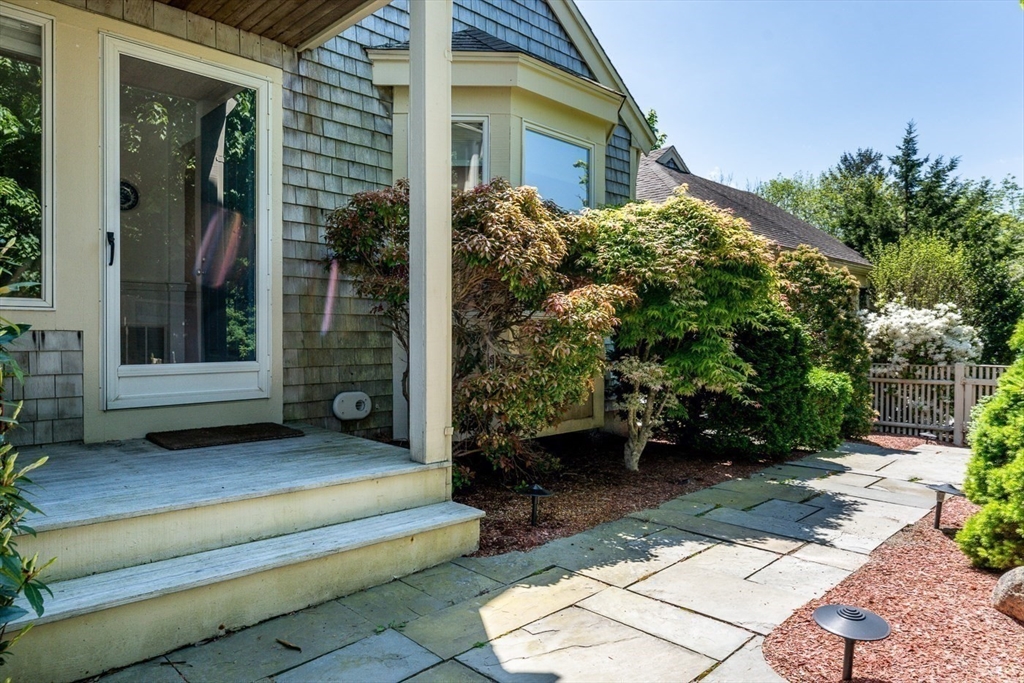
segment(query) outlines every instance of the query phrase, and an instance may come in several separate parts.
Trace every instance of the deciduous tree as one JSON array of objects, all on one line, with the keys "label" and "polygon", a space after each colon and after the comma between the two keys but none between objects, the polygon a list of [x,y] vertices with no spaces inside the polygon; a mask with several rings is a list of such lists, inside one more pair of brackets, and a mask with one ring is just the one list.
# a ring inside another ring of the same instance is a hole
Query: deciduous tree
[{"label": "deciduous tree", "polygon": [[738,394],[751,368],[735,352],[732,342],[735,327],[753,316],[769,297],[775,282],[769,242],[753,233],[745,221],[706,202],[678,193],[662,204],[636,203],[587,214],[597,227],[591,248],[584,252],[580,262],[601,282],[617,284],[637,292],[637,303],[623,311],[615,343],[620,369],[629,368],[622,376],[630,433],[626,448],[626,467],[634,469],[655,424],[672,405],[663,392],[669,391],[677,397],[691,396],[700,389]]},{"label": "deciduous tree", "polygon": [[[604,340],[616,325],[616,308],[631,300],[631,290],[615,284],[598,284],[576,272],[568,272],[569,255],[579,253],[578,242],[593,239],[593,223],[542,201],[533,187],[512,188],[506,181],[498,180],[466,192],[455,192],[452,205],[453,420],[456,431],[465,436],[456,443],[456,455],[481,451],[498,470],[513,474],[540,464],[527,440],[556,422],[570,406],[587,400],[604,365]],[[396,187],[356,195],[348,205],[329,216],[326,238],[334,259],[357,275],[356,292],[377,302],[375,309],[408,353],[408,251],[409,223],[408,184],[401,181]]]}]

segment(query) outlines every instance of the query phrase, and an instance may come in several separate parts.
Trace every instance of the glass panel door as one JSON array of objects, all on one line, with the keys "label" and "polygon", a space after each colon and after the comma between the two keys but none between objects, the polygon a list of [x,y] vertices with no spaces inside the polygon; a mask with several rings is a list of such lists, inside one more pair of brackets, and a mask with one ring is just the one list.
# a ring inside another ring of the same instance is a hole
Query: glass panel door
[{"label": "glass panel door", "polygon": [[120,363],[124,365],[253,361],[256,353],[256,311],[255,290],[256,90],[121,54],[120,63],[119,141],[120,145]]},{"label": "glass panel door", "polygon": [[4,5],[0,9],[0,250],[7,246],[5,267],[0,273],[0,287],[10,287],[11,291],[4,297],[3,306],[46,307],[51,303],[52,261],[50,226],[49,149],[51,133],[50,103],[48,93],[51,86],[48,46],[51,24],[46,20]]},{"label": "glass panel door", "polygon": [[270,80],[105,35],[104,40],[104,109],[105,263],[105,408],[113,409],[266,398],[270,396],[270,225],[272,202],[269,180]]}]

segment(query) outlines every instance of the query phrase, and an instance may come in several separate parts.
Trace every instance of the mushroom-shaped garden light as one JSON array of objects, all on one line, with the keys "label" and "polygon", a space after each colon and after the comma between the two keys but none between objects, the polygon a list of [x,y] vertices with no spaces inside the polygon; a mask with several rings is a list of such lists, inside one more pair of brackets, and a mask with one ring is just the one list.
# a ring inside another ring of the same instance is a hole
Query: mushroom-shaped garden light
[{"label": "mushroom-shaped garden light", "polygon": [[527,487],[520,490],[520,494],[532,497],[531,525],[535,527],[538,523],[538,504],[539,498],[551,496],[551,492],[535,483]]},{"label": "mushroom-shaped garden light", "polygon": [[960,497],[966,496],[959,488],[947,483],[942,484],[937,484],[927,485],[927,488],[936,491],[936,504],[934,522],[934,528],[939,529],[940,527],[942,508],[945,496],[950,495]]},{"label": "mushroom-shaped garden light", "polygon": [[843,671],[843,680],[848,682],[852,677],[854,647],[855,641],[872,641],[884,639],[890,635],[890,627],[886,621],[871,611],[856,607],[844,605],[826,605],[816,609],[812,615],[816,623],[825,630],[845,639]]}]

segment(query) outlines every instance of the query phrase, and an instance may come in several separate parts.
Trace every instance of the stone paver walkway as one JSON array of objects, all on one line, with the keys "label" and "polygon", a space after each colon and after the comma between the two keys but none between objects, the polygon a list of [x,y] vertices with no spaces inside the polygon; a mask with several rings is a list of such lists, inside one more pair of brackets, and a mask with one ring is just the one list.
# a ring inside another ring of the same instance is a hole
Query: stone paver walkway
[{"label": "stone paver walkway", "polygon": [[388,584],[275,619],[198,646],[185,648],[105,677],[104,681],[190,682],[272,680],[287,683],[314,681],[519,681],[523,682],[645,680],[759,683],[780,680],[761,656],[762,638],[800,606],[821,595],[867,561],[867,554],[898,530],[930,513],[935,498],[923,483],[961,483],[968,455],[967,450],[928,445],[907,452],[847,443],[840,450],[769,468],[749,479],[732,480],[530,551],[486,558],[462,558]]}]

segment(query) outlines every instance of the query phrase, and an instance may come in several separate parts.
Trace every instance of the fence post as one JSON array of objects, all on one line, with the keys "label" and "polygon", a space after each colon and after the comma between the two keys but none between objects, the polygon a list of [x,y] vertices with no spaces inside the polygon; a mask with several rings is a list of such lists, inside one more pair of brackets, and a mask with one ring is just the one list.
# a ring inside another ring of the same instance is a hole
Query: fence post
[{"label": "fence post", "polygon": [[955,446],[964,446],[964,430],[966,418],[965,365],[962,363],[956,363],[954,370],[954,429],[953,442]]}]

